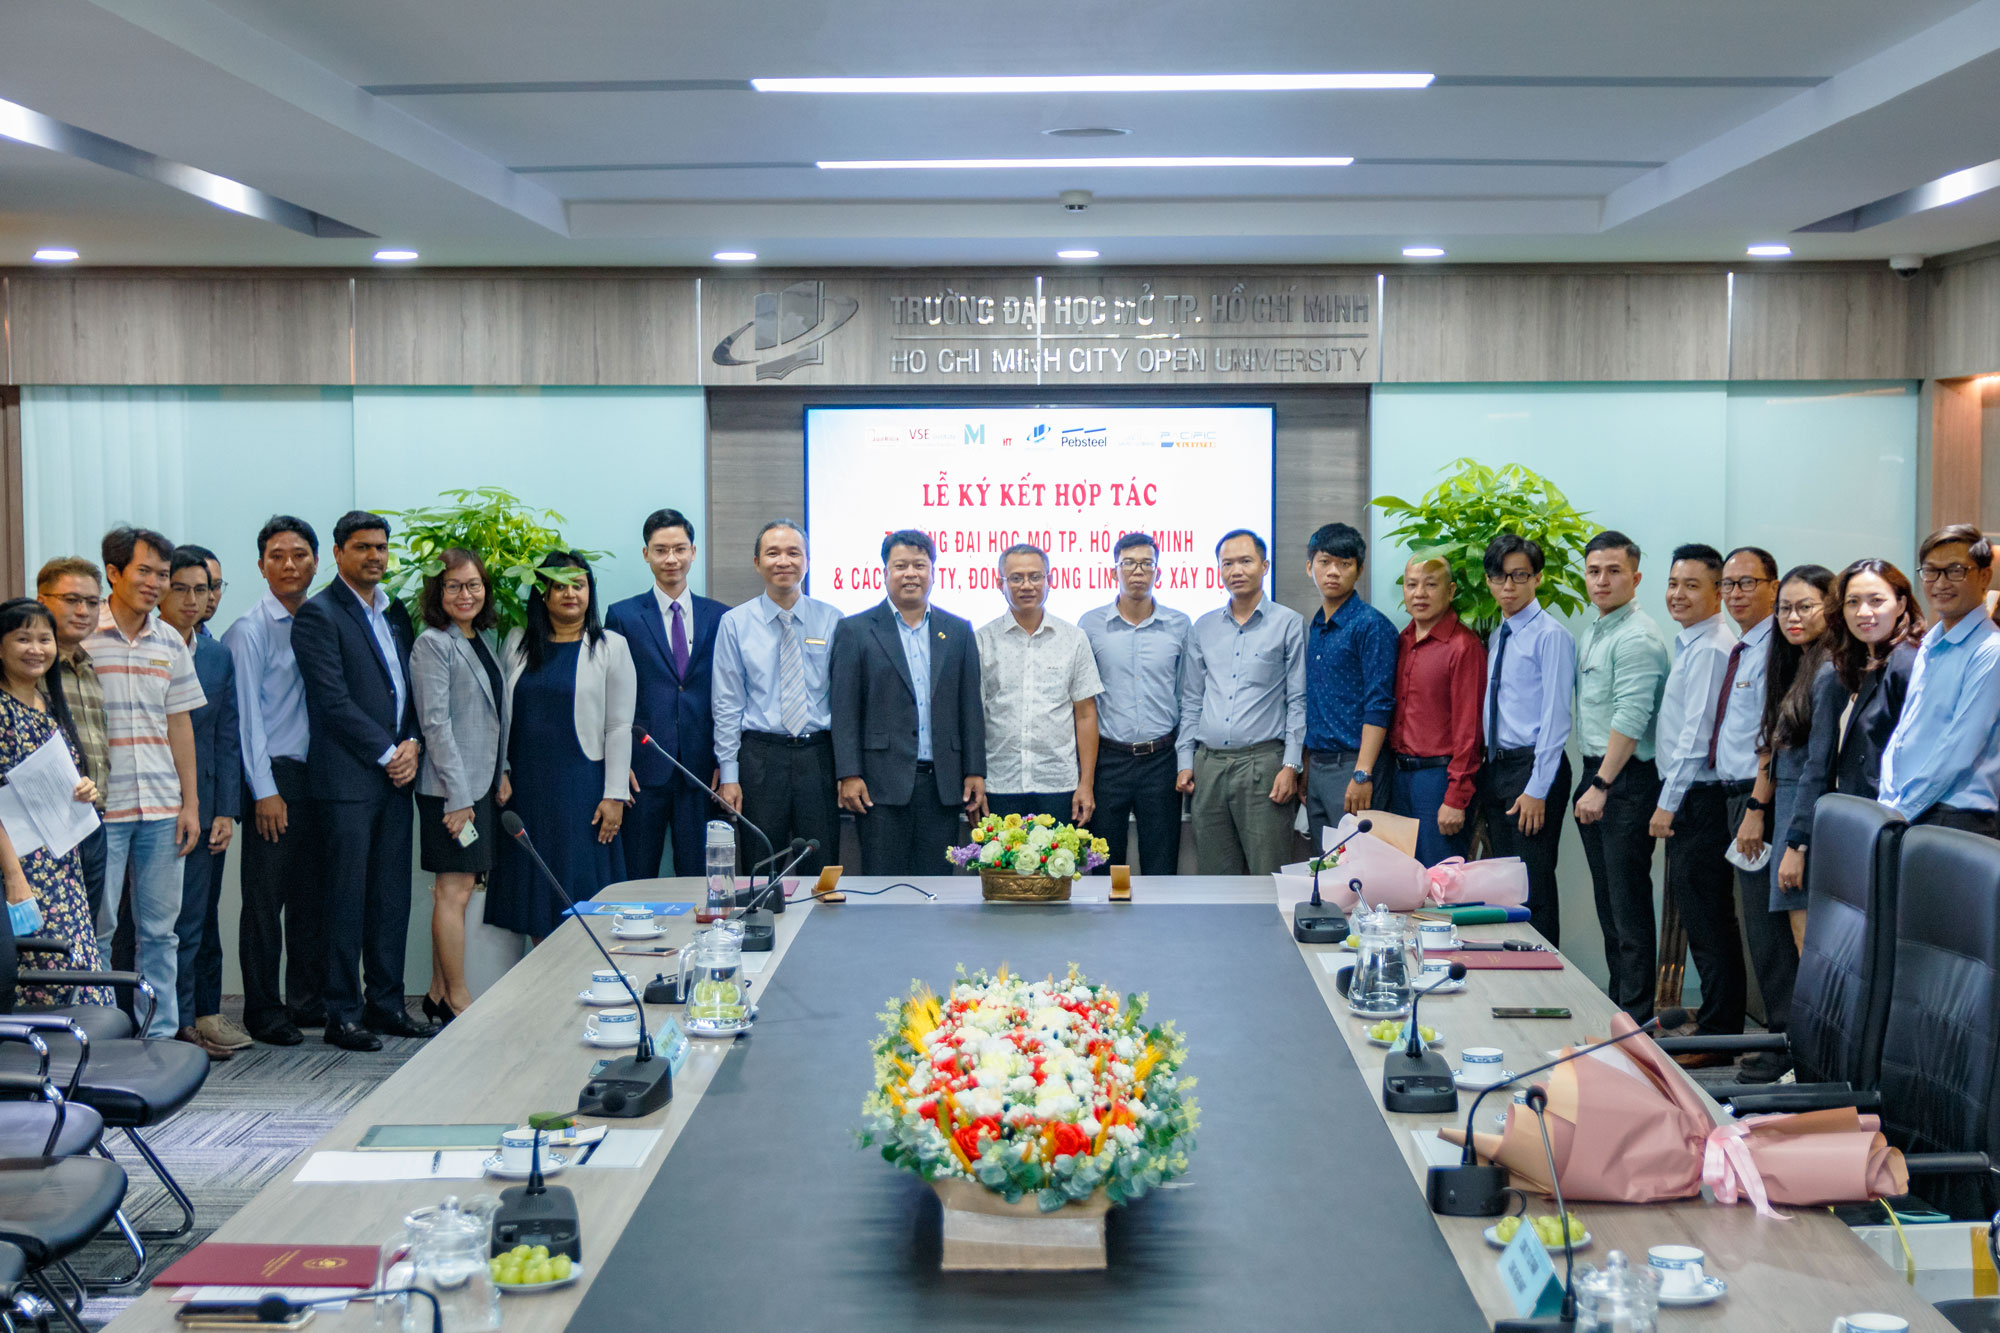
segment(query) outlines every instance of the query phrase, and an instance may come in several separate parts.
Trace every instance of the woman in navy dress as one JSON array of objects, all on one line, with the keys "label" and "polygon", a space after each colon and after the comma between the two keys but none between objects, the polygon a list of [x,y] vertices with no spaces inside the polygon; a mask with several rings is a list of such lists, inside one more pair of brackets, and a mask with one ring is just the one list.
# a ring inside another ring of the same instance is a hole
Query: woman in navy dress
[{"label": "woman in navy dress", "polygon": [[[507,807],[518,814],[539,852],[571,896],[581,902],[627,877],[619,832],[630,795],[630,758],[637,680],[626,640],[600,625],[593,572],[581,554],[554,551],[539,563],[537,585],[529,597],[526,629],[511,632],[503,648],[503,666],[511,702],[506,768],[513,788]],[[538,942],[560,924],[564,906],[517,843],[505,838],[486,894],[486,923],[525,934]]]},{"label": "woman in navy dress", "polygon": [[[1758,748],[1768,754],[1774,789],[1770,819],[1772,854],[1768,911],[1787,914],[1796,947],[1802,947],[1806,900],[1803,873],[1804,847],[1789,847],[1788,839],[1802,800],[1800,778],[1806,768],[1811,731],[1814,685],[1819,668],[1827,659],[1827,622],[1834,579],[1833,571],[1813,563],[1792,568],[1781,580],[1776,612],[1778,633],[1771,635],[1766,676],[1766,695]],[[1745,912],[1759,909],[1746,901]]]}]

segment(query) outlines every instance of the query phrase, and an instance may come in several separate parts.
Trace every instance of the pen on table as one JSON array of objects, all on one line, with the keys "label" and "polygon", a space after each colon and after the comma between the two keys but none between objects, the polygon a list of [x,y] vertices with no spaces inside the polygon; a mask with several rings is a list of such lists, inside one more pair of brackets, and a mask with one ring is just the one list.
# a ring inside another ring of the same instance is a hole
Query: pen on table
[{"label": "pen on table", "polygon": [[434,1151],[432,1162],[430,1168],[430,1173],[435,1176],[438,1172],[440,1168],[442,1156],[442,1150]]}]

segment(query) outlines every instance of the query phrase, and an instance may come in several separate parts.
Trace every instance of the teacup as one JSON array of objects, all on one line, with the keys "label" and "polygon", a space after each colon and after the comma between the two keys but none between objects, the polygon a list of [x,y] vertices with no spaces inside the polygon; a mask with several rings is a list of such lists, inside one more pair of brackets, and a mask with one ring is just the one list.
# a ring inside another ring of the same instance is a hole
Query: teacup
[{"label": "teacup", "polygon": [[654,913],[650,908],[622,908],[617,911],[613,926],[614,931],[626,933],[650,933],[656,929]]},{"label": "teacup", "polygon": [[1907,1333],[1910,1326],[1907,1319],[1887,1313],[1866,1312],[1837,1317],[1833,1322],[1830,1333]]},{"label": "teacup", "polygon": [[1484,1047],[1466,1047],[1460,1053],[1462,1067],[1459,1075],[1470,1082],[1491,1083],[1503,1072],[1504,1053],[1500,1048]]},{"label": "teacup", "polygon": [[499,1155],[502,1169],[515,1173],[524,1173],[530,1170],[537,1131],[524,1127],[503,1131],[499,1143]]},{"label": "teacup", "polygon": [[1449,977],[1451,962],[1445,959],[1427,959],[1423,965],[1420,983],[1425,987],[1444,981]]},{"label": "teacup", "polygon": [[596,1010],[585,1019],[584,1034],[586,1039],[599,1044],[622,1044],[635,1041],[639,1033],[638,1013],[636,1009],[627,1007]]},{"label": "teacup", "polygon": [[1450,951],[1458,946],[1455,924],[1450,922],[1420,921],[1417,928],[1418,942],[1424,951]]},{"label": "teacup", "polygon": [[1703,1251],[1692,1246],[1674,1245],[1656,1245],[1648,1250],[1649,1265],[1660,1275],[1662,1294],[1668,1296],[1692,1296],[1699,1292],[1705,1280]]},{"label": "teacup", "polygon": [[629,1000],[629,994],[625,982],[631,979],[631,974],[608,969],[597,969],[592,974],[592,982],[589,993],[593,999],[609,1003]]}]

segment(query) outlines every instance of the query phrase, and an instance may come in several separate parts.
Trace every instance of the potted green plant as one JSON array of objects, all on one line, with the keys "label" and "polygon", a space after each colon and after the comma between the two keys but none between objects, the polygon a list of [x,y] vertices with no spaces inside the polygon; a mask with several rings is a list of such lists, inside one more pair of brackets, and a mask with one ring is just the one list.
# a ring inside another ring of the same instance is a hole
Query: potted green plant
[{"label": "potted green plant", "polygon": [[[415,615],[424,580],[442,569],[442,554],[455,546],[476,552],[486,564],[500,634],[525,625],[527,600],[537,581],[567,581],[582,574],[574,569],[548,571],[537,569],[538,562],[551,551],[570,549],[557,526],[567,520],[554,510],[530,510],[516,496],[495,486],[442,492],[439,506],[378,511],[396,527],[385,588]],[[592,563],[604,558],[604,552],[581,551]]]},{"label": "potted green plant", "polygon": [[1499,624],[1500,611],[1485,582],[1482,560],[1485,547],[1498,534],[1511,531],[1540,545],[1546,561],[1538,597],[1542,605],[1568,615],[1579,613],[1588,602],[1583,579],[1583,548],[1596,529],[1585,513],[1578,511],[1552,481],[1517,463],[1494,468],[1464,456],[1444,466],[1445,479],[1414,503],[1392,495],[1377,496],[1371,504],[1401,521],[1384,535],[1382,541],[1408,549],[1412,556],[1443,558],[1451,567],[1455,584],[1454,608],[1463,623],[1485,637]]}]

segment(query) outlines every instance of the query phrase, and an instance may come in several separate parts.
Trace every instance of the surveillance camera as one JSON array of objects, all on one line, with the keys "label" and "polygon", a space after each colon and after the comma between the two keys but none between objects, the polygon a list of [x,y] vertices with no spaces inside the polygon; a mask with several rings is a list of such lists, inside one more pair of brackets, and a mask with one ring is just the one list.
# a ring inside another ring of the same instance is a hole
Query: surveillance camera
[{"label": "surveillance camera", "polygon": [[1890,268],[1906,279],[1913,277],[1924,265],[1926,257],[1919,255],[1892,255],[1888,261]]},{"label": "surveillance camera", "polygon": [[1085,211],[1093,201],[1092,192],[1085,190],[1072,189],[1062,191],[1058,197],[1065,211],[1076,212]]}]

